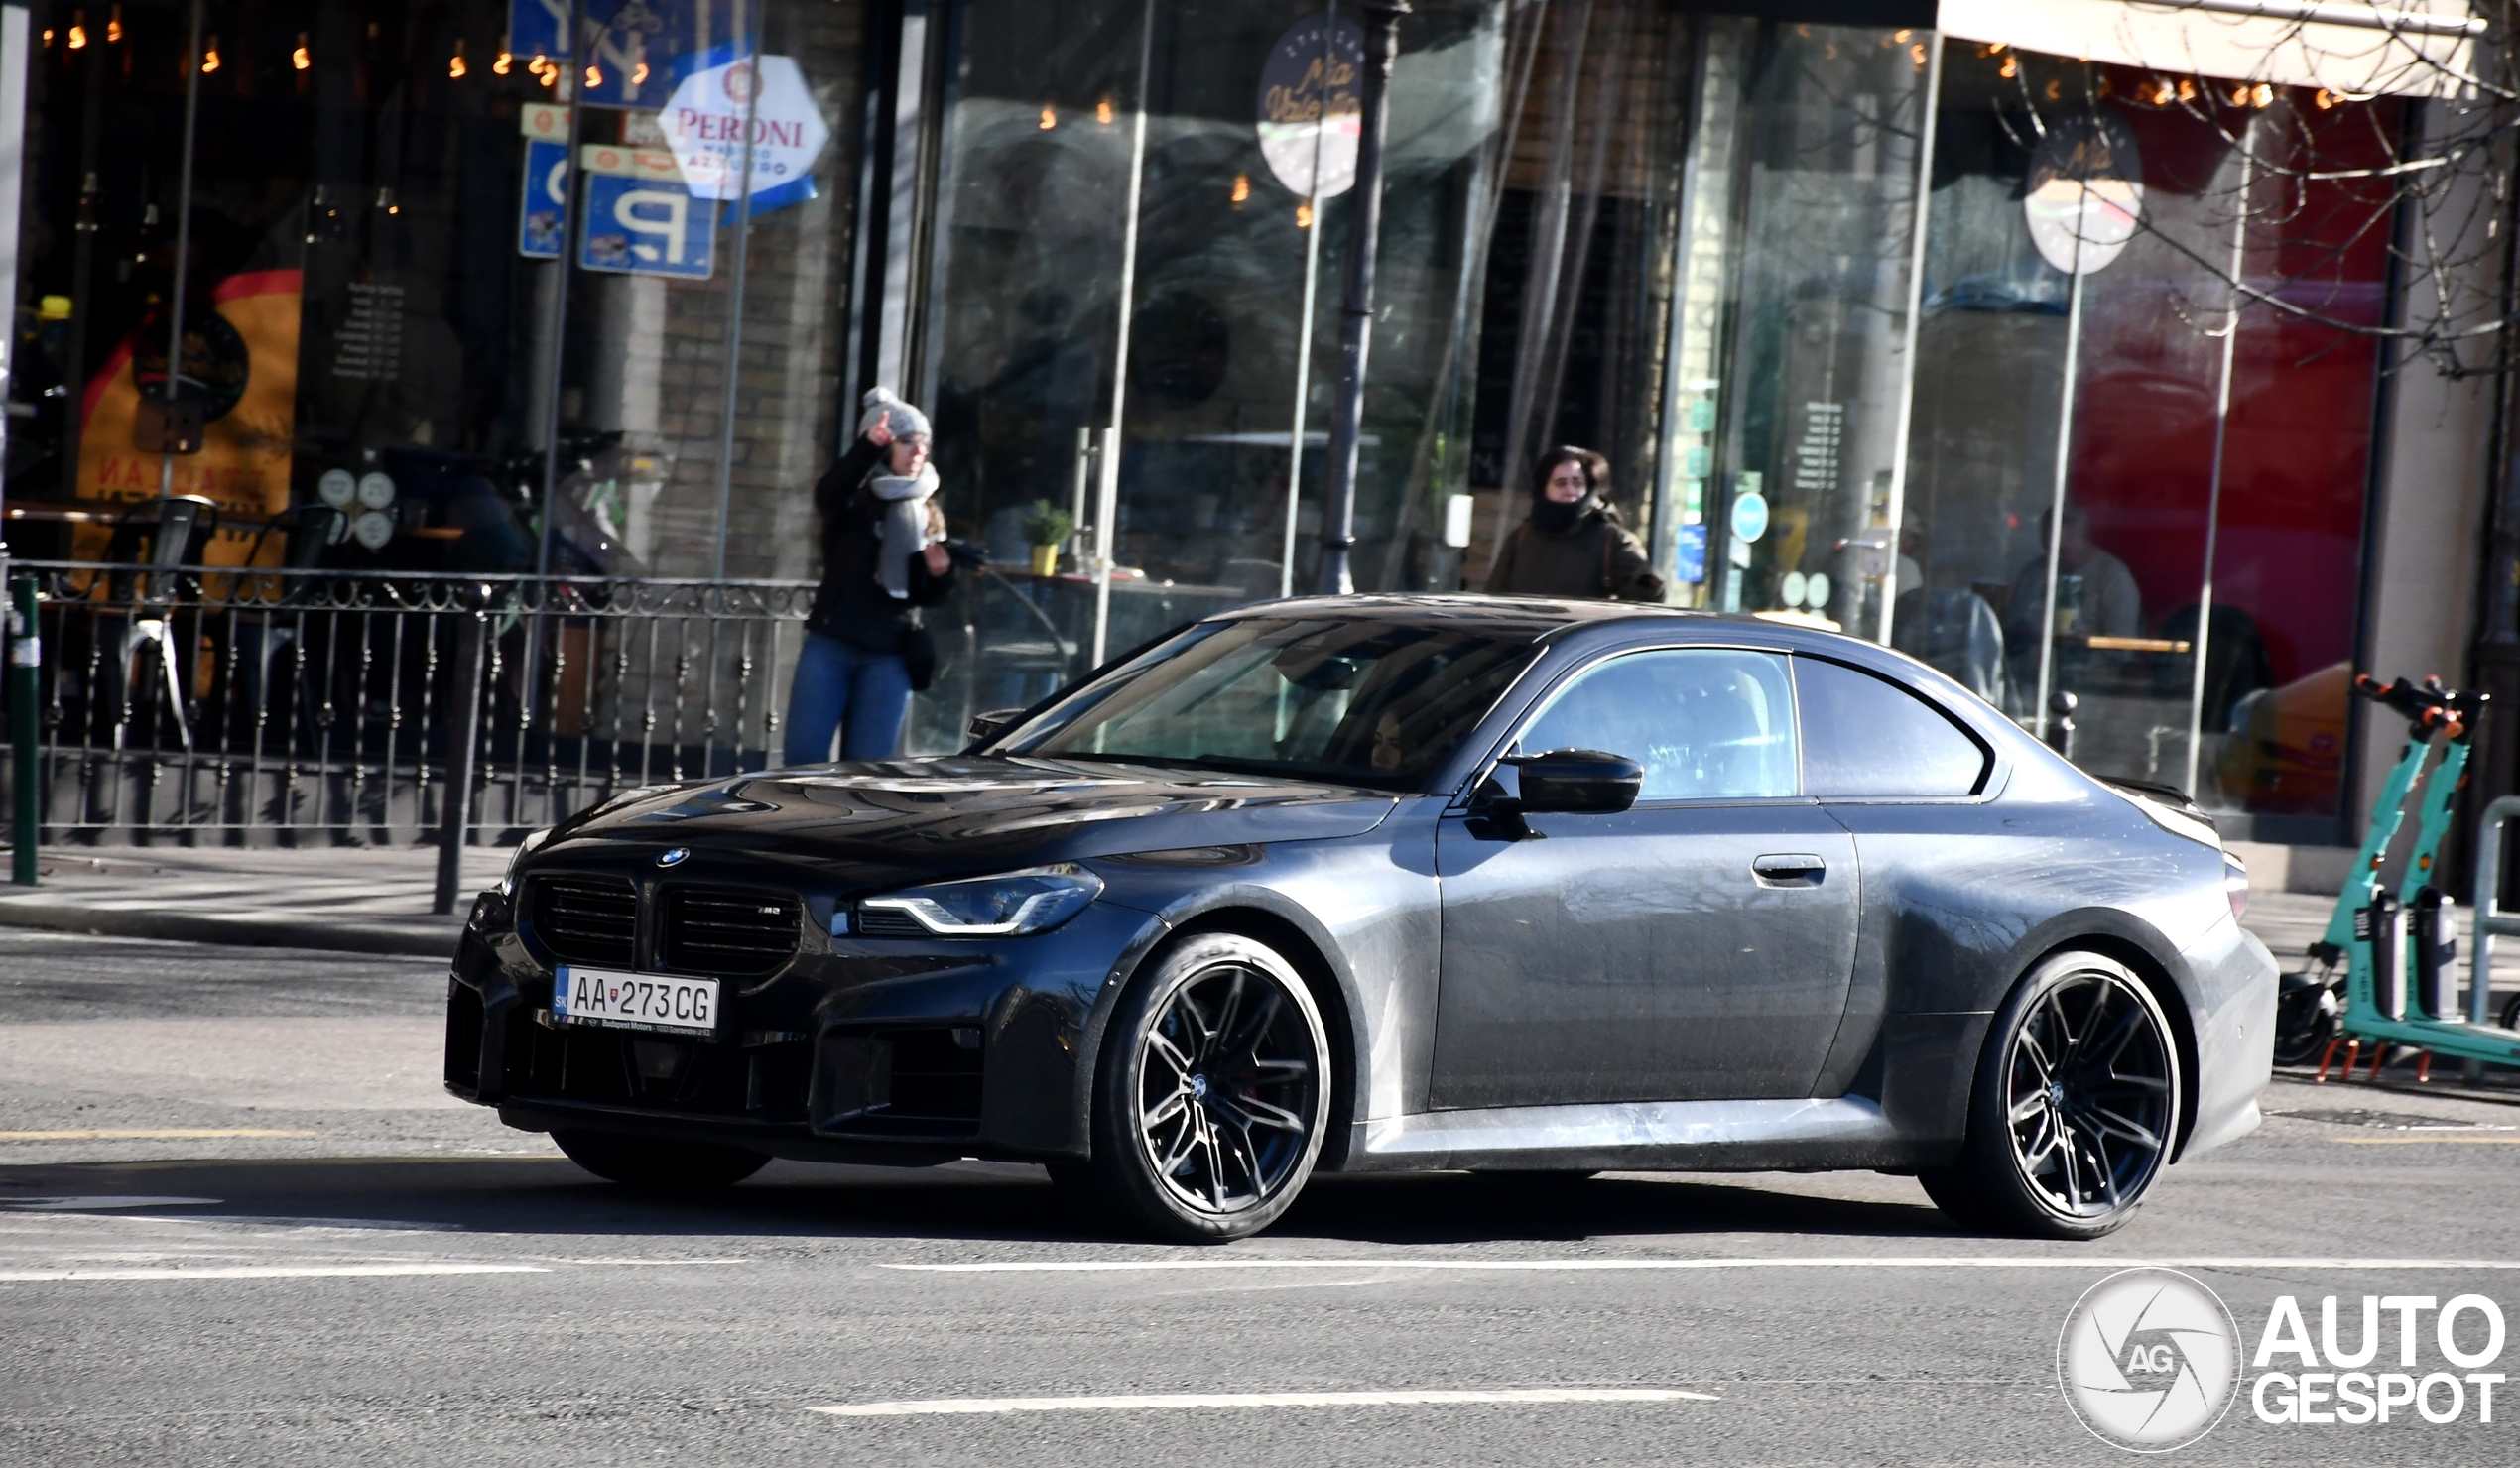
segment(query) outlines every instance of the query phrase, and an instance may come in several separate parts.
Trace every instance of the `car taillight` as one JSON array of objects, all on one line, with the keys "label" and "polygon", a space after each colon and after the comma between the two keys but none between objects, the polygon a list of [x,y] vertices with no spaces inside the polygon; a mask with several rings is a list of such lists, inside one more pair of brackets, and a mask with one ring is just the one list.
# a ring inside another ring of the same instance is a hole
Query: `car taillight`
[{"label": "car taillight", "polygon": [[2224,852],[2224,886],[2228,903],[2235,918],[2243,918],[2247,910],[2249,890],[2245,866],[2235,855]]}]

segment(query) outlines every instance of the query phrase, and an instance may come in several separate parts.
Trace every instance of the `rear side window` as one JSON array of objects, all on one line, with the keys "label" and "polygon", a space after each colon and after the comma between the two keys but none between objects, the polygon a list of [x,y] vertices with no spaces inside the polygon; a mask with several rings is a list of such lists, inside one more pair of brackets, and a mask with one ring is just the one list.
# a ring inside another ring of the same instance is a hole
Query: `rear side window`
[{"label": "rear side window", "polygon": [[1820,659],[1798,656],[1794,660],[1802,722],[1804,794],[1821,797],[1919,797],[1967,795],[1977,792],[1987,772],[1990,756],[1974,738],[1926,700],[1873,674]]}]

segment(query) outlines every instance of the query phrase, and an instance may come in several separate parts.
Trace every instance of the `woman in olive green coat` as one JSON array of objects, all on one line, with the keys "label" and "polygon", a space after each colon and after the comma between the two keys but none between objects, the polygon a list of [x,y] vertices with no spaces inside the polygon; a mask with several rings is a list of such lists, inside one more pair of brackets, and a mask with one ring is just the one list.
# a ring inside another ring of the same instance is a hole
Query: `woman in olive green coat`
[{"label": "woman in olive green coat", "polygon": [[1604,456],[1581,447],[1562,446],[1547,451],[1536,461],[1529,518],[1509,533],[1484,588],[1491,593],[1662,602],[1666,587],[1638,539],[1621,525],[1616,510],[1604,499],[1610,466]]}]

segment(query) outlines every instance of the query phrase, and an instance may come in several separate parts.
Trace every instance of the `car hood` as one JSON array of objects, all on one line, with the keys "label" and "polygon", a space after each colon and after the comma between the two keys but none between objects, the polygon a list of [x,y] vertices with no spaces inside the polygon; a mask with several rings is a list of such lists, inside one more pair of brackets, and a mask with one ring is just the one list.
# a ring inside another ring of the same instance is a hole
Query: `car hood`
[{"label": "car hood", "polygon": [[1268,777],[1066,759],[943,756],[794,768],[628,794],[556,830],[546,852],[590,857],[631,843],[848,870],[858,876],[906,872],[965,872],[1154,850],[1351,836],[1373,829],[1398,803],[1391,793]]}]

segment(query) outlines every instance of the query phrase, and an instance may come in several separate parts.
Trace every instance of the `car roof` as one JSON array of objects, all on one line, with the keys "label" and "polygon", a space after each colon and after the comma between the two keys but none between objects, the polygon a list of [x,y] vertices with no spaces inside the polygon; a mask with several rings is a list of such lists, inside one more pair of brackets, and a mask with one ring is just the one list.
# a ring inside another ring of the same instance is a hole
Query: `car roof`
[{"label": "car roof", "polygon": [[1647,603],[1472,593],[1373,594],[1311,596],[1251,603],[1213,614],[1207,620],[1314,618],[1382,622],[1400,626],[1444,626],[1503,637],[1547,638],[1572,629],[1623,623],[1693,624],[1705,628],[1755,629],[1769,638],[1790,630],[1822,638],[1838,636],[1820,629],[1744,614],[1727,614]]}]

